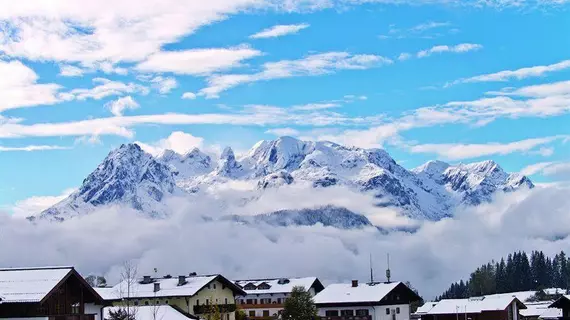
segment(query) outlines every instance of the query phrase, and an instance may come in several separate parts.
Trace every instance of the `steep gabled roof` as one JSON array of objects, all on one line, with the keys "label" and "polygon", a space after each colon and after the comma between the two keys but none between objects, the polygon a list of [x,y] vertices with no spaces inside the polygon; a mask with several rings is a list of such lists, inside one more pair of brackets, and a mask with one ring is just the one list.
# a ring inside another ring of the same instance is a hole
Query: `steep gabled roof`
[{"label": "steep gabled roof", "polygon": [[[197,319],[197,317],[190,317],[180,312],[171,306],[167,305],[160,305],[158,306],[132,306],[128,308],[136,315],[136,320],[155,320],[159,319],[170,320],[180,320]],[[108,319],[111,311],[115,312],[121,309],[123,307],[105,307],[103,311],[105,319]]]},{"label": "steep gabled roof", "polygon": [[101,301],[102,299],[73,268],[74,267],[45,267],[0,269],[0,303],[27,303],[44,302],[56,288],[70,277],[75,276],[80,282],[97,300]]},{"label": "steep gabled roof", "polygon": [[360,284],[355,287],[350,284],[332,284],[328,286],[321,292],[315,296],[314,300],[317,305],[322,304],[360,304],[364,303],[371,304],[378,304],[391,293],[397,291],[409,298],[412,301],[422,299],[414,292],[401,282],[394,282],[392,283],[388,283]]},{"label": "steep gabled roof", "polygon": [[487,311],[503,311],[514,302],[519,306],[519,309],[526,309],[526,307],[516,296],[502,295],[497,295],[495,296],[492,295],[488,296],[476,297],[465,299],[448,299],[439,301],[434,307],[429,310],[426,314],[431,315],[465,313],[479,313]]}]

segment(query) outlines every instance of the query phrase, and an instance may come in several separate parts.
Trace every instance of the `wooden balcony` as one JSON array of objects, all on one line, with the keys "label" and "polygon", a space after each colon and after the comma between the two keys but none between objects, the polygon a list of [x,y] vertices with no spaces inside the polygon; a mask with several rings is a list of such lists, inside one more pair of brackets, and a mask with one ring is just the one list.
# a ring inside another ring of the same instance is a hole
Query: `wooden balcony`
[{"label": "wooden balcony", "polygon": [[87,315],[71,314],[69,315],[61,315],[47,316],[48,320],[95,320],[95,315],[91,314]]},{"label": "wooden balcony", "polygon": [[284,304],[272,303],[268,304],[239,304],[236,306],[240,309],[282,309],[284,308]]}]

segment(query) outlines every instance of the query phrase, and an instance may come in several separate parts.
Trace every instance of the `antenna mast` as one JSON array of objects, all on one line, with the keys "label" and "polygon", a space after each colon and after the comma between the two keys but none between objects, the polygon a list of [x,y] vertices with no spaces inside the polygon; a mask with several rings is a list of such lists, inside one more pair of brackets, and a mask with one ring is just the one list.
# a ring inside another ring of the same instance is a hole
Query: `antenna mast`
[{"label": "antenna mast", "polygon": [[389,252],[387,255],[387,268],[386,273],[387,283],[390,283],[391,274],[389,262],[390,262],[389,257]]},{"label": "antenna mast", "polygon": [[372,263],[372,254],[370,254],[370,283],[373,284],[374,284],[373,270]]}]

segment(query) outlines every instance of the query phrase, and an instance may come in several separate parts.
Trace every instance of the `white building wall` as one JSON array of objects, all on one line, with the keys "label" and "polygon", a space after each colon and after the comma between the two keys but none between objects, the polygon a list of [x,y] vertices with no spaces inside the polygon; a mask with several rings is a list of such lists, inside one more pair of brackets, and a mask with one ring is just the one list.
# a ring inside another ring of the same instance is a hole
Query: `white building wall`
[{"label": "white building wall", "polygon": [[[326,307],[318,308],[318,316],[322,317],[326,317],[326,311],[335,310],[339,310],[339,317],[341,310],[353,310],[353,313],[356,317],[356,310],[365,309],[369,311],[369,315],[371,316],[373,320],[410,320],[410,306],[407,304],[401,304],[399,305],[386,305],[370,307],[364,306],[342,307]],[[390,314],[386,314],[386,309],[389,309]],[[400,312],[398,313],[396,312],[399,307]]]},{"label": "white building wall", "polygon": [[101,308],[104,306],[94,304],[92,303],[86,303],[84,307],[85,308],[84,313],[87,314],[95,314],[95,320],[102,320],[101,317]]}]

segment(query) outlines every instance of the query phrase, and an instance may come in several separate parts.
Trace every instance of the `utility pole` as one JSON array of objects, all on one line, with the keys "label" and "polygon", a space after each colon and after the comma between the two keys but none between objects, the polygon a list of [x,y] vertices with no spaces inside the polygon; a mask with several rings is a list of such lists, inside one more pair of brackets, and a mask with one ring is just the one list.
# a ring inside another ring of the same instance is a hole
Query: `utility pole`
[{"label": "utility pole", "polygon": [[389,263],[390,263],[389,257],[389,253],[387,253],[387,268],[386,273],[387,283],[390,283],[391,274],[390,267]]}]

